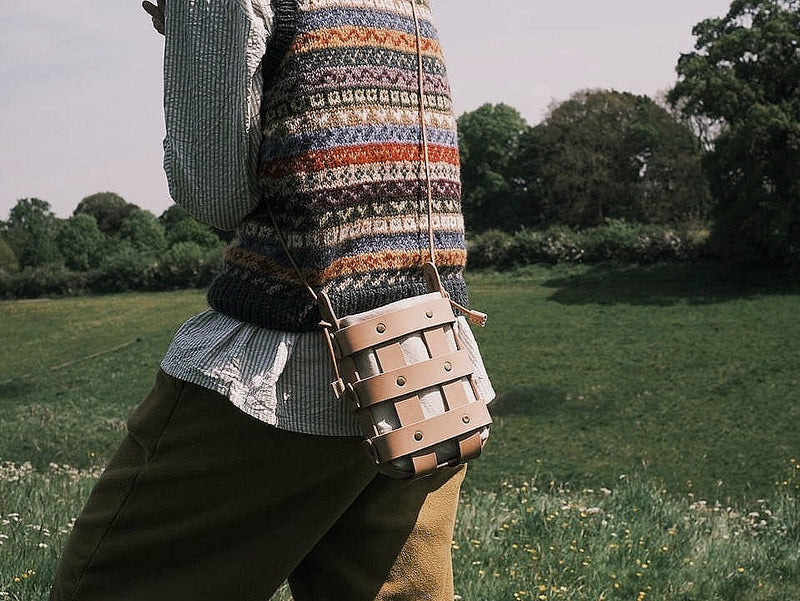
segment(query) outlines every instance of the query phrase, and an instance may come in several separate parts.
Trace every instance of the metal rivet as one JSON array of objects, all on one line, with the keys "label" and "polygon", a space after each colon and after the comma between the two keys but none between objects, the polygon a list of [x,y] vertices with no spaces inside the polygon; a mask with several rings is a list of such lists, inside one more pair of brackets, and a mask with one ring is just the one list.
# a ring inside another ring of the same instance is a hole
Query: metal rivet
[{"label": "metal rivet", "polygon": [[386,325],[382,323],[379,323],[376,328],[376,331],[379,333],[384,333],[386,330]]},{"label": "metal rivet", "polygon": [[426,313],[426,317],[429,318],[433,318],[434,314],[433,310],[427,310]]},{"label": "metal rivet", "polygon": [[467,415],[466,415],[462,417],[462,422],[465,424],[469,424],[470,422],[471,421],[469,416]]},{"label": "metal rivet", "polygon": [[403,376],[399,376],[396,381],[397,385],[402,387],[403,386],[406,384],[406,378]]},{"label": "metal rivet", "polygon": [[444,367],[445,371],[449,372],[450,371],[452,370],[452,363],[448,361],[449,362],[445,362]]},{"label": "metal rivet", "polygon": [[424,436],[422,432],[421,431],[417,431],[414,436],[415,440],[418,441],[418,442],[423,440]]}]

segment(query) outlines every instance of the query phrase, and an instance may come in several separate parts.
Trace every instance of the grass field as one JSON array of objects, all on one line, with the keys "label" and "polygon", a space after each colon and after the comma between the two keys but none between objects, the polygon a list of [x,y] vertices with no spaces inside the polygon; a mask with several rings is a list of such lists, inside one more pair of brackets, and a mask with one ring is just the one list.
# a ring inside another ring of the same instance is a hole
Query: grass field
[{"label": "grass field", "polygon": [[[798,509],[800,392],[800,281],[769,274],[754,280],[722,278],[710,267],[696,266],[532,268],[510,274],[474,274],[470,279],[473,305],[491,314],[488,327],[476,333],[499,397],[494,406],[495,426],[484,456],[471,466],[454,547],[457,591],[464,600],[519,599],[762,599],[796,601],[800,596]],[[146,391],[173,332],[182,320],[205,307],[202,291],[179,292],[0,303],[0,404],[0,599],[43,599],[62,542],[96,475],[123,435],[125,418]]]}]

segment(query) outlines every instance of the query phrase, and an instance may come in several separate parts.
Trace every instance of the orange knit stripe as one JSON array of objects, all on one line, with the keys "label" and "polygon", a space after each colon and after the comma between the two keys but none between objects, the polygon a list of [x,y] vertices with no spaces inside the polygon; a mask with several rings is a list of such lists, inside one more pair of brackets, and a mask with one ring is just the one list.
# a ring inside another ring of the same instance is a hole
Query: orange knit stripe
[{"label": "orange knit stripe", "polygon": [[[321,171],[327,169],[334,169],[351,165],[360,165],[376,163],[405,162],[422,161],[420,145],[414,144],[375,143],[371,144],[328,149],[309,152],[300,156],[286,159],[274,159],[263,166],[261,175],[274,178],[278,178],[297,173]],[[428,148],[431,163],[444,163],[459,166],[459,150],[448,146],[432,145]]]},{"label": "orange knit stripe", "polygon": [[[322,279],[326,281],[353,274],[374,272],[382,270],[398,270],[419,267],[430,259],[426,248],[412,251],[402,250],[389,250],[357,256],[347,256],[336,260],[322,273]],[[466,262],[466,249],[436,249],[436,264],[440,266],[464,266]]]},{"label": "orange knit stripe", "polygon": [[[381,47],[404,52],[417,53],[416,39],[414,35],[394,30],[349,26],[344,26],[337,28],[330,28],[299,34],[290,48],[291,53],[299,53],[330,48],[351,47]],[[422,54],[439,57],[443,54],[440,45],[435,39],[422,37],[421,42]]]}]

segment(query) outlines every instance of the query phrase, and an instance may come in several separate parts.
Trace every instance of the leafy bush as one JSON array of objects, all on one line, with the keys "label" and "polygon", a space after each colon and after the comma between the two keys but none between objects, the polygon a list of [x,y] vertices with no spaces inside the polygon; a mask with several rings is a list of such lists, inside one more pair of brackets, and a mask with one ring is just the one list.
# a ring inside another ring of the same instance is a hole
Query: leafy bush
[{"label": "leafy bush", "polygon": [[513,266],[515,256],[517,255],[514,236],[501,230],[491,229],[477,235],[469,241],[469,260],[471,266],[480,267],[493,267],[501,269]]},{"label": "leafy bush", "polygon": [[615,219],[606,221],[605,226],[587,229],[579,233],[577,237],[581,246],[587,251],[587,262],[607,261],[632,262],[637,262],[637,248],[644,248],[648,243],[638,244],[642,227],[629,223],[624,220]]},{"label": "leafy bush", "polygon": [[611,262],[647,264],[657,262],[694,260],[706,257],[706,235],[696,231],[681,232],[665,226],[636,224],[620,220],[608,220],[604,226],[576,231],[559,225],[540,231],[523,229],[513,234],[492,230],[477,235],[469,240],[469,263],[471,267],[505,269],[513,266],[534,264],[581,263],[592,263]]},{"label": "leafy bush", "polygon": [[123,241],[112,254],[105,257],[97,268],[86,271],[74,271],[57,262],[38,267],[28,267],[17,273],[10,273],[0,270],[0,299],[31,298],[48,295],[70,295],[85,292],[102,293],[206,287],[221,269],[221,251],[217,248],[205,249],[193,242],[179,242],[158,258],[152,253],[138,251],[129,244]]},{"label": "leafy bush", "polygon": [[143,252],[127,247],[103,259],[99,268],[88,272],[87,277],[88,288],[93,292],[119,292],[133,290],[147,290],[152,288],[154,267],[156,263],[154,256],[150,253]]},{"label": "leafy bush", "polygon": [[107,238],[99,228],[96,220],[91,214],[81,213],[62,222],[57,233],[56,240],[62,257],[67,267],[77,271],[86,271],[91,268],[99,266]]},{"label": "leafy bush", "polygon": [[121,224],[119,232],[120,239],[128,241],[137,249],[142,252],[153,252],[158,253],[163,251],[167,245],[164,228],[161,222],[149,211],[138,209],[131,211]]},{"label": "leafy bush", "polygon": [[221,247],[221,242],[210,226],[193,219],[187,218],[173,225],[167,232],[167,241],[170,247],[183,242],[192,242],[203,248],[217,248]]},{"label": "leafy bush", "polygon": [[165,252],[154,271],[154,284],[160,288],[172,288],[203,287],[208,285],[219,270],[221,263],[221,252],[215,248],[209,250],[203,248],[194,241],[178,242]]},{"label": "leafy bush", "polygon": [[517,258],[515,263],[529,264],[538,263],[553,264],[567,262],[581,262],[584,252],[577,239],[574,232],[568,228],[561,226],[554,226],[542,232],[522,229],[514,235]]},{"label": "leafy bush", "polygon": [[0,298],[35,298],[48,295],[65,295],[74,294],[84,289],[86,281],[84,274],[72,271],[58,263],[50,263],[37,267],[26,267],[21,272],[10,274],[0,272]]}]

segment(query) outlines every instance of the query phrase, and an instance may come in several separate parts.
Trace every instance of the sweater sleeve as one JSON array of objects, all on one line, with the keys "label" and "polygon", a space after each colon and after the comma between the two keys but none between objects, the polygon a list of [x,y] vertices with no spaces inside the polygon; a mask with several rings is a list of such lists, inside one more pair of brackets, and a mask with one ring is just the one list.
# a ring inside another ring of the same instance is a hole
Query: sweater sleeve
[{"label": "sweater sleeve", "polygon": [[166,133],[164,144],[164,167],[172,199],[196,218],[222,230],[233,230],[259,203],[260,193],[255,173],[261,136],[259,121],[262,87],[261,63],[273,25],[273,18],[270,0],[217,0],[213,2],[196,2],[189,0],[172,0],[166,3],[164,81],[164,98]]}]

